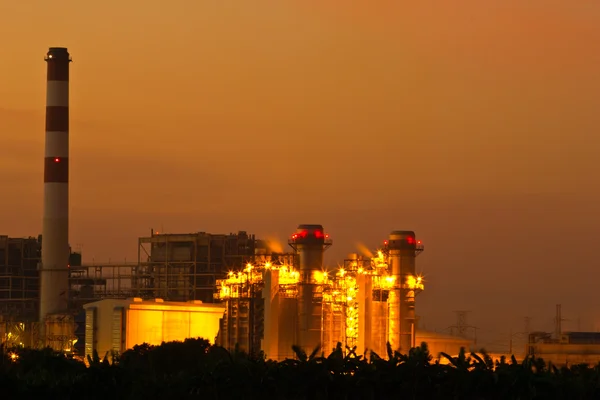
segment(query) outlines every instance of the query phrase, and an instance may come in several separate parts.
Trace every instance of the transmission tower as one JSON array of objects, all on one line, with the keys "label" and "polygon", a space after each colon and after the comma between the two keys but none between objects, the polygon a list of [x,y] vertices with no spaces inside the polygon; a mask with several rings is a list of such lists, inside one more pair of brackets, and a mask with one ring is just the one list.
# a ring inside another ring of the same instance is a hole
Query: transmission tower
[{"label": "transmission tower", "polygon": [[459,336],[465,336],[466,331],[469,326],[468,327],[467,320],[467,314],[471,311],[466,311],[460,310],[462,311],[455,311],[457,318],[456,326],[457,332]]},{"label": "transmission tower", "polygon": [[528,336],[531,331],[531,326],[530,328],[532,318],[528,316],[525,316],[524,319],[524,333]]}]

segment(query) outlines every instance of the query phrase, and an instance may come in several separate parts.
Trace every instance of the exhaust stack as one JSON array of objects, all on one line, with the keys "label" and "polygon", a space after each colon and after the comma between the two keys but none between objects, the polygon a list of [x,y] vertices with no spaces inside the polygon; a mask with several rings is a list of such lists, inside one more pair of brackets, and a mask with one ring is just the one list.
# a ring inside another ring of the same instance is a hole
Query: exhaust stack
[{"label": "exhaust stack", "polygon": [[410,279],[415,276],[415,260],[419,250],[414,231],[395,231],[390,234],[388,244],[389,258],[391,273],[395,280],[395,287],[389,292],[389,314],[388,337],[393,350],[399,350],[402,354],[407,354],[411,347],[415,346],[414,340],[415,336],[415,286],[410,283]]},{"label": "exhaust stack", "polygon": [[51,47],[45,58],[47,65],[47,84],[44,175],[44,205],[42,239],[42,259],[40,273],[40,311],[39,316],[43,326],[47,315],[67,312],[68,308],[69,287],[68,282],[68,268],[70,251],[68,238],[69,228],[69,192],[68,188],[69,164],[69,67],[71,60],[67,48]]},{"label": "exhaust stack", "polygon": [[322,225],[303,224],[298,226],[295,234],[289,239],[288,243],[297,253],[299,257],[299,265],[300,281],[298,287],[298,331],[297,344],[309,355],[321,342],[321,315],[322,299],[318,298],[317,291],[318,282],[317,274],[322,274],[324,251],[332,245],[329,235],[325,234]]}]

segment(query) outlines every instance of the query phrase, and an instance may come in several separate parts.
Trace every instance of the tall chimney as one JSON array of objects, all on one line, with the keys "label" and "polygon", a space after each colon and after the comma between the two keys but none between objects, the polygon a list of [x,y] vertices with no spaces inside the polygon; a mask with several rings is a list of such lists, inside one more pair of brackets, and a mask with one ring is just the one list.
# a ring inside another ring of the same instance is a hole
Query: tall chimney
[{"label": "tall chimney", "polygon": [[389,322],[388,320],[389,341],[394,351],[397,350],[406,355],[414,343],[415,329],[415,291],[407,286],[407,279],[411,276],[415,276],[415,262],[417,247],[414,231],[393,231],[389,237],[388,245],[391,274],[395,279],[395,287],[390,291],[388,300],[389,304]]},{"label": "tall chimney", "polygon": [[69,155],[69,64],[71,60],[67,48],[51,47],[45,58],[47,65],[47,82],[44,175],[44,207],[42,237],[42,255],[40,287],[40,319],[42,323],[49,314],[61,313],[68,310],[68,268],[70,251],[68,238],[69,222],[69,200],[68,181],[69,171],[68,167]]},{"label": "tall chimney", "polygon": [[315,298],[318,284],[315,276],[323,270],[323,261],[324,251],[331,246],[332,242],[324,232],[322,225],[308,224],[298,225],[295,235],[294,233],[287,243],[295,250],[299,257],[299,265],[300,281],[298,285],[298,329],[297,344],[309,355],[321,342],[321,310],[322,304],[321,300]]}]

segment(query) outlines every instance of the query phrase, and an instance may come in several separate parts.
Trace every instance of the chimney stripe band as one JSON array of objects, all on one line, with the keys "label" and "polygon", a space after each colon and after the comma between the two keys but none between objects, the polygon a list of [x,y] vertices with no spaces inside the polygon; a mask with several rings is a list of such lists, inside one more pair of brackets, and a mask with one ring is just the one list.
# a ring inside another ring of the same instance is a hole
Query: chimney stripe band
[{"label": "chimney stripe band", "polygon": [[44,182],[47,183],[53,182],[54,183],[68,183],[68,157],[45,157],[44,178]]},{"label": "chimney stripe band", "polygon": [[68,62],[57,60],[48,60],[47,65],[47,81],[69,81],[69,66]]},{"label": "chimney stripe band", "polygon": [[55,131],[59,131],[68,132],[69,128],[69,108],[64,106],[47,106],[46,109],[46,132]]},{"label": "chimney stripe band", "polygon": [[68,184],[59,182],[46,182],[45,184],[46,190],[51,190],[53,194],[52,201],[46,203],[44,209],[44,217],[49,223],[61,218],[68,222],[69,200],[68,202],[69,191]]},{"label": "chimney stripe band", "polygon": [[68,132],[62,131],[51,131],[45,133],[45,157],[69,157],[69,136]]},{"label": "chimney stripe band", "polygon": [[48,81],[47,83],[46,106],[55,106],[68,107],[69,103],[69,81]]}]

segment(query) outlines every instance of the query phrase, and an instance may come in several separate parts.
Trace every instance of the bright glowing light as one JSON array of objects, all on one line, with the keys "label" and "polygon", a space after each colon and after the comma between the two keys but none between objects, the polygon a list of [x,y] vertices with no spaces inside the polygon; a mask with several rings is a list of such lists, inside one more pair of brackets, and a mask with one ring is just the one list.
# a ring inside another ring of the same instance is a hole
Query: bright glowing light
[{"label": "bright glowing light", "polygon": [[287,265],[274,265],[268,261],[263,264],[252,265],[251,263],[246,264],[244,270],[238,272],[228,271],[226,279],[221,279],[216,281],[217,291],[214,295],[215,299],[225,300],[231,298],[236,298],[247,297],[250,292],[250,285],[261,284],[264,282],[264,273],[267,269],[274,270],[279,270],[279,284],[284,285],[291,285],[299,283],[299,273],[291,267]]},{"label": "bright glowing light", "polygon": [[422,277],[417,277],[410,275],[409,275],[406,280],[406,286],[408,289],[415,290],[424,290],[424,286],[422,281]]},{"label": "bright glowing light", "polygon": [[54,158],[54,162],[57,163],[59,163],[60,162],[60,158]]},{"label": "bright glowing light", "polygon": [[319,284],[326,284],[328,281],[328,273],[325,271],[314,271],[313,276],[314,281]]}]

